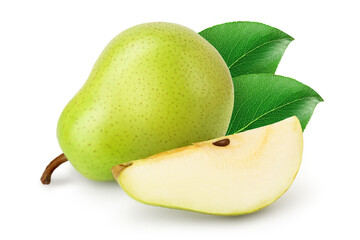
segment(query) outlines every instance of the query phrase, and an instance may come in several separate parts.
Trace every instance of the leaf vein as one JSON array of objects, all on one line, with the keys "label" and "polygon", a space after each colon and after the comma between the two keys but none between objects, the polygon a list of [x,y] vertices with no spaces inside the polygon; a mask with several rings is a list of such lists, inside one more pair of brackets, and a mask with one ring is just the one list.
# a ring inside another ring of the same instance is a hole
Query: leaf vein
[{"label": "leaf vein", "polygon": [[299,101],[312,98],[318,99],[316,97],[310,96],[311,97],[306,97],[297,99],[293,101],[287,103],[279,106],[271,110],[266,112],[258,117],[251,121],[245,126],[239,130],[234,133],[238,133],[244,130],[252,124],[257,121],[261,118],[270,113],[275,111],[288,105],[296,102]]},{"label": "leaf vein", "polygon": [[[268,41],[248,51],[241,56],[231,64],[229,65],[229,69],[230,69],[244,57],[257,49],[273,42],[283,40],[290,40],[290,41],[293,39],[289,38],[278,38],[280,39],[276,39]],[[238,42],[235,46],[238,46],[236,45],[240,42]],[[230,58],[230,54],[229,57],[227,58]],[[233,50],[235,48],[234,46]]]}]

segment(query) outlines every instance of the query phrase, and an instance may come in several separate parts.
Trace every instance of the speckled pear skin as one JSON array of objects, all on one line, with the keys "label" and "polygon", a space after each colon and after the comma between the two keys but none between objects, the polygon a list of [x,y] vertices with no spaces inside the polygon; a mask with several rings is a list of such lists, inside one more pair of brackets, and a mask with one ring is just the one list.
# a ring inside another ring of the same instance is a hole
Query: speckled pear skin
[{"label": "speckled pear skin", "polygon": [[58,122],[57,135],[61,149],[76,170],[89,179],[101,181],[113,180],[111,167],[118,164],[150,156],[160,152],[188,145],[192,143],[211,139],[222,136],[226,133],[232,112],[234,99],[232,81],[228,68],[219,53],[204,39],[194,31],[177,24],[159,22],[138,25],[119,34],[106,47],[96,62],[86,83],[64,109]]}]

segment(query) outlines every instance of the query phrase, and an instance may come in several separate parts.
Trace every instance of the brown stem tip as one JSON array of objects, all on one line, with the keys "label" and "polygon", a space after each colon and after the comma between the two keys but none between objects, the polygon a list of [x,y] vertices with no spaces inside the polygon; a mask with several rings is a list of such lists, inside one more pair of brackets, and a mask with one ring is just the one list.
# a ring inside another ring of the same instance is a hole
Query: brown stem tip
[{"label": "brown stem tip", "polygon": [[117,165],[111,168],[112,173],[116,181],[118,181],[119,176],[122,171],[126,168],[132,165],[134,163],[130,162],[127,162],[129,163],[125,163]]},{"label": "brown stem tip", "polygon": [[46,185],[50,184],[51,180],[51,176],[54,170],[63,163],[67,161],[69,161],[68,160],[63,153],[50,162],[44,171],[40,179],[42,183],[42,184]]}]

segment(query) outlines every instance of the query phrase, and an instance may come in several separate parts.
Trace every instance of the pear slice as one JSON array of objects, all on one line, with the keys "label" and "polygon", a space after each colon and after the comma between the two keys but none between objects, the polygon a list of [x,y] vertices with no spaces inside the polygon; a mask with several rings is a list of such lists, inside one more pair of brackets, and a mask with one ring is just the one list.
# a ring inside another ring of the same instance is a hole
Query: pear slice
[{"label": "pear slice", "polygon": [[130,196],[139,201],[147,204],[188,210],[211,214],[224,215],[237,215],[250,213],[258,210],[270,204],[280,197],[291,185],[300,167],[303,147],[302,129],[299,121],[295,116],[273,124],[244,132],[164,152],[147,158],[130,162],[113,167],[112,171],[115,178],[122,187]]}]

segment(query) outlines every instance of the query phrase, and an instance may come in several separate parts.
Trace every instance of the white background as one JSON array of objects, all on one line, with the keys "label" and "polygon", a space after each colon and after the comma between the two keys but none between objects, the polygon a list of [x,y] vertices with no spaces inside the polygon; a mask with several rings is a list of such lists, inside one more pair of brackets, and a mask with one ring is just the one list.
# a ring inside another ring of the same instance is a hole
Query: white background
[{"label": "white background", "polygon": [[[131,1],[57,1],[0,1],[0,150],[0,195],[0,239],[133,239],[138,237],[150,239],[220,239],[359,239],[360,189],[359,91],[360,49],[359,40],[360,16],[356,1],[219,1]],[[63,108],[86,80],[98,56],[107,43],[117,34],[134,25],[151,21],[165,21],[178,23],[198,31],[217,24],[236,20],[261,22],[279,28],[295,38],[287,50],[279,66],[277,74],[292,77],[314,88],[326,101],[319,104],[304,134],[304,147],[303,163],[296,179],[289,191],[273,204],[254,214],[236,217],[222,217],[149,206],[137,202],[127,196],[115,182],[95,182],[84,178],[73,169],[69,163],[63,165],[54,173],[52,185],[42,186],[39,179],[47,163],[61,152],[56,139],[57,120]]]}]

